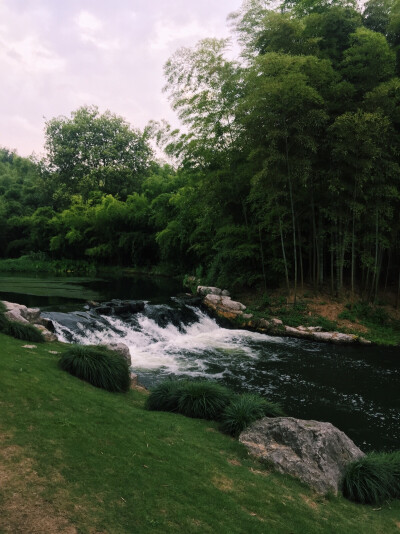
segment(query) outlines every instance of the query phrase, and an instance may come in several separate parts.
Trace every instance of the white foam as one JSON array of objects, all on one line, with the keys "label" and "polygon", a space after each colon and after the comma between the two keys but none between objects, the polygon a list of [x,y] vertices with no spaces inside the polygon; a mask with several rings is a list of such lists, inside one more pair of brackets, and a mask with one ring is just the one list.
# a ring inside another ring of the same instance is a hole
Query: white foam
[{"label": "white foam", "polygon": [[164,328],[160,327],[154,320],[143,314],[137,314],[137,327],[118,318],[107,317],[103,316],[104,322],[109,324],[109,328],[102,324],[95,330],[85,329],[83,325],[78,323],[79,330],[72,332],[65,327],[55,323],[56,333],[60,341],[68,342],[68,337],[77,343],[88,344],[125,343],[130,349],[132,365],[136,370],[161,370],[172,373],[184,372],[190,374],[203,374],[206,367],[206,358],[212,353],[223,360],[228,357],[233,358],[237,357],[258,358],[258,352],[247,345],[251,341],[271,341],[277,343],[282,342],[281,338],[271,337],[261,334],[243,330],[232,330],[220,327],[215,321],[200,310],[195,309],[198,321],[180,329],[170,323]]}]

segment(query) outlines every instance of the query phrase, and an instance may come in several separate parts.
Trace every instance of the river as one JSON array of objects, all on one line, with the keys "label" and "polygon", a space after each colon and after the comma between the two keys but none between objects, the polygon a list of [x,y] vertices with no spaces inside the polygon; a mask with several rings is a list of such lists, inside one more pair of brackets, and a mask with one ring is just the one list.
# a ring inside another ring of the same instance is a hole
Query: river
[{"label": "river", "polygon": [[[219,381],[238,391],[256,391],[274,401],[280,402],[288,415],[301,418],[329,421],[349,435],[362,450],[398,450],[400,442],[400,350],[374,347],[339,346],[287,338],[273,337],[247,331],[227,328],[206,313],[178,296],[181,289],[179,284],[164,278],[153,279],[146,277],[104,278],[92,279],[80,277],[26,277],[6,274],[0,277],[0,298],[33,306],[39,306],[47,316],[55,322],[59,339],[66,342],[92,343],[123,342],[130,347],[133,370],[138,373],[141,383],[149,387],[169,376],[182,377],[208,377]],[[145,300],[146,304],[144,311],[124,318],[100,316],[90,311],[85,304],[87,300],[107,301],[112,298]]]}]

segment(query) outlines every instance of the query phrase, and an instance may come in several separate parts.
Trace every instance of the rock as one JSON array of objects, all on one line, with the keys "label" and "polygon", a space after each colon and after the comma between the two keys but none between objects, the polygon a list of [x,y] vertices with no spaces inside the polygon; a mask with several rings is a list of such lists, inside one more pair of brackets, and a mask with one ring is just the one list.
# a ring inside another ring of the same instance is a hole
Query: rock
[{"label": "rock", "polygon": [[104,315],[108,316],[111,315],[113,310],[111,306],[105,305],[101,306],[99,306],[94,308],[94,311],[100,315]]},{"label": "rock", "polygon": [[132,372],[130,373],[131,387],[132,388],[136,388],[134,387],[138,386],[138,375]]},{"label": "rock", "polygon": [[347,464],[364,456],[363,452],[352,442],[348,436],[329,423],[309,420],[302,420],[289,417],[270,418],[266,417],[254,423],[247,429],[240,434],[239,441],[245,445],[251,454],[262,460],[273,463],[278,471],[297,477],[309,485],[317,492],[323,494],[330,492],[337,494]]},{"label": "rock", "polygon": [[213,294],[207,294],[203,301],[204,305],[216,312],[218,316],[227,318],[228,319],[235,319],[238,315],[242,315],[242,312],[247,308],[241,303],[236,301],[232,301],[230,297]]},{"label": "rock", "polygon": [[28,320],[29,323],[34,324],[40,321],[41,320],[40,315],[40,309],[38,308],[28,308],[24,306],[22,310],[21,309],[21,314],[24,318]]},{"label": "rock", "polygon": [[27,345],[22,346],[22,348],[31,349],[35,349],[38,347],[35,345],[31,345],[27,344]]},{"label": "rock", "polygon": [[272,324],[276,326],[283,325],[283,324],[282,320],[281,320],[277,318],[272,318],[271,321]]},{"label": "rock", "polygon": [[228,296],[228,297],[230,296],[230,292],[227,290],[222,290],[221,295],[224,296]]},{"label": "rock", "polygon": [[113,351],[117,352],[123,356],[129,364],[130,366],[131,364],[131,357],[129,348],[126,344],[122,343],[111,343],[104,346],[106,347],[106,348]]},{"label": "rock", "polygon": [[253,314],[242,314],[242,318],[246,320],[248,320],[252,318],[253,316]]},{"label": "rock", "polygon": [[318,341],[328,341],[332,343],[339,344],[347,344],[354,343],[358,341],[358,336],[350,334],[346,334],[338,332],[314,332],[312,338]]},{"label": "rock", "polygon": [[143,301],[130,301],[128,304],[130,312],[132,313],[136,313],[140,312],[144,310],[145,304]]},{"label": "rock", "polygon": [[2,301],[6,308],[5,316],[8,320],[25,324],[31,324],[41,331],[45,341],[56,341],[57,339],[54,333],[54,326],[51,320],[40,317],[40,308],[28,308],[24,305]]},{"label": "rock", "polygon": [[208,294],[216,295],[220,295],[222,294],[222,290],[218,288],[210,286],[198,286],[197,289],[197,294],[203,296],[210,295]]},{"label": "rock", "polygon": [[53,323],[50,319],[41,317],[40,320],[40,324],[42,324],[45,328],[51,332],[55,333],[55,328]]},{"label": "rock", "polygon": [[118,305],[114,306],[113,311],[115,315],[123,315],[131,312],[129,304],[120,304],[122,305]]},{"label": "rock", "polygon": [[45,341],[50,342],[57,341],[57,336],[53,333],[49,331],[46,327],[41,324],[34,324],[33,326],[39,330],[40,330]]},{"label": "rock", "polygon": [[8,311],[4,313],[4,315],[8,320],[25,324],[29,324],[29,321],[22,316],[20,310],[16,308]]}]

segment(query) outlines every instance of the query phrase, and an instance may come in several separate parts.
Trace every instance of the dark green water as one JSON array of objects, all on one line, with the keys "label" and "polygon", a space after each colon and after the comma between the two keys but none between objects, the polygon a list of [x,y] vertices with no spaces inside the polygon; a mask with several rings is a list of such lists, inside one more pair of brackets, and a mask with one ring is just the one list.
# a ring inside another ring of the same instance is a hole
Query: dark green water
[{"label": "dark green water", "polygon": [[[270,336],[224,328],[206,314],[197,309],[186,309],[179,300],[169,298],[180,292],[179,284],[164,278],[135,277],[114,279],[67,278],[12,276],[0,276],[0,298],[42,308],[58,325],[60,340],[84,343],[99,343],[107,341],[122,341],[130,347],[132,364],[144,385],[150,386],[169,376],[207,376],[231,386],[237,391],[256,391],[282,404],[287,414],[301,418],[329,421],[349,435],[363,450],[400,449],[400,348],[385,349],[374,347],[338,346]],[[96,322],[84,308],[86,299],[104,301],[113,298],[148,300],[144,313],[135,315],[129,322],[107,316]],[[159,323],[159,316],[176,317],[175,321]]]}]

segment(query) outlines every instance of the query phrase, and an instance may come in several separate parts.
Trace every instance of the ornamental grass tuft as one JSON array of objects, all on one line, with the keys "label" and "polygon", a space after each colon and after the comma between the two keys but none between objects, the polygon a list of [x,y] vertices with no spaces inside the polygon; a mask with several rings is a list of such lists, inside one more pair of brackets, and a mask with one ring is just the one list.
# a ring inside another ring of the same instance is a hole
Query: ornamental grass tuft
[{"label": "ornamental grass tuft", "polygon": [[17,339],[34,342],[40,343],[45,341],[41,332],[37,328],[30,324],[26,324],[13,321],[5,320],[6,321],[0,320],[0,328],[3,333]]},{"label": "ornamental grass tuft", "polygon": [[194,418],[199,418],[212,420],[216,420],[220,419],[221,414],[230,401],[233,393],[227,388],[214,382],[206,381],[188,381],[183,383],[182,388],[179,393],[178,406],[179,413]]},{"label": "ornamental grass tuft", "polygon": [[256,394],[243,394],[233,399],[231,403],[227,406],[222,415],[221,422],[221,427],[222,431],[236,437],[247,427],[253,422],[266,416],[271,417],[283,416],[284,414],[280,405],[269,401]]},{"label": "ornamental grass tuft", "polygon": [[361,459],[349,464],[344,476],[342,489],[344,496],[350,500],[364,504],[381,504],[385,501],[392,499],[400,498],[400,451],[389,453],[371,453]]},{"label": "ornamental grass tuft", "polygon": [[129,364],[122,355],[118,353],[99,346],[88,346],[74,345],[63,353],[58,363],[62,369],[79,378],[88,382],[94,386],[112,392],[124,392],[128,390],[130,386],[130,377]]},{"label": "ornamental grass tuft", "polygon": [[179,396],[184,383],[182,381],[172,380],[165,380],[165,381],[157,385],[150,393],[146,400],[146,407],[150,410],[172,412],[178,412],[178,406]]}]

